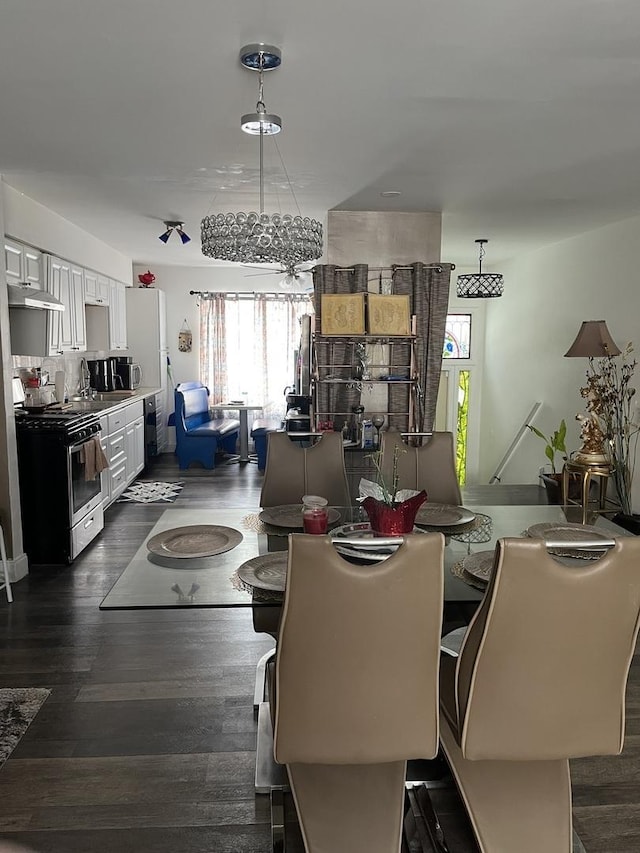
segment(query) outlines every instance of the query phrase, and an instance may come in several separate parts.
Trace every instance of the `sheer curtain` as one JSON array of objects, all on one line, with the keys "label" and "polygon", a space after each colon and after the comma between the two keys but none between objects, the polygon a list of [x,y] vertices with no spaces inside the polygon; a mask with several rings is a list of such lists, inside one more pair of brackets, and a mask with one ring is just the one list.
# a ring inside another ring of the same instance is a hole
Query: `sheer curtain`
[{"label": "sheer curtain", "polygon": [[200,305],[200,380],[210,388],[212,402],[247,398],[248,402],[263,405],[263,417],[282,418],[285,412],[284,388],[293,383],[295,375],[295,356],[300,343],[300,317],[313,311],[309,296],[294,294],[220,294],[202,295]]}]

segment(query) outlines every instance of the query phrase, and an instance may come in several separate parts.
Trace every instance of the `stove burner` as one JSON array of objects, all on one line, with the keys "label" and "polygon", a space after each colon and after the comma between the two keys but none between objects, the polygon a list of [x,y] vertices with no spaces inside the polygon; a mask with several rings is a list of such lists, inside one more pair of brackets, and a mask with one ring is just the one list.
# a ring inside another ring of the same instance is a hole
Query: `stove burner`
[{"label": "stove burner", "polygon": [[84,438],[100,431],[100,421],[96,414],[78,410],[50,411],[37,414],[23,410],[16,410],[16,427],[19,432],[44,432],[73,438],[75,440]]}]

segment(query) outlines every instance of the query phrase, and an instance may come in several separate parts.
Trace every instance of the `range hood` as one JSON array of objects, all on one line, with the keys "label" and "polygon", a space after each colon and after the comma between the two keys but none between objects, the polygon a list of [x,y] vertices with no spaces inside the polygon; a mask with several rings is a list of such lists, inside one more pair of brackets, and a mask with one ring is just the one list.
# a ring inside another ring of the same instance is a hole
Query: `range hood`
[{"label": "range hood", "polygon": [[9,307],[40,309],[55,311],[64,311],[65,307],[63,303],[50,293],[35,288],[27,284],[8,284],[8,301]]}]

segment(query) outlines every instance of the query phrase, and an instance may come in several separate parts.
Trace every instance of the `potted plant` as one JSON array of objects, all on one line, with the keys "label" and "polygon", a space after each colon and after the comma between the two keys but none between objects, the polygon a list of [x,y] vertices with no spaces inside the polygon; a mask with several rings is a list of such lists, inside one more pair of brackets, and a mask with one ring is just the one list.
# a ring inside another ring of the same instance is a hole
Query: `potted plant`
[{"label": "potted plant", "polygon": [[550,436],[546,436],[543,432],[531,424],[526,424],[529,430],[545,442],[545,455],[549,461],[551,468],[551,473],[541,471],[540,475],[547,493],[548,504],[560,504],[562,500],[562,472],[556,470],[556,454],[560,454],[563,462],[567,460],[566,439],[567,426],[563,418],[558,428]]},{"label": "potted plant", "polygon": [[427,494],[423,489],[419,492],[412,490],[399,490],[398,458],[401,448],[395,445],[393,456],[393,469],[391,483],[385,482],[382,470],[382,450],[370,454],[377,473],[375,483],[361,479],[360,488],[361,494],[368,494],[361,502],[369,518],[372,530],[376,533],[386,535],[399,535],[412,532],[418,509],[427,498]]}]

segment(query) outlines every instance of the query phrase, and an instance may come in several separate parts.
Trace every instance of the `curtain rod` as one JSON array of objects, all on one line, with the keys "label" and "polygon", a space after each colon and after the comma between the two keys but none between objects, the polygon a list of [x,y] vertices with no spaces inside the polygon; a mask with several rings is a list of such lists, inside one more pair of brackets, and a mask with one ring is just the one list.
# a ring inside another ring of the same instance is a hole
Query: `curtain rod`
[{"label": "curtain rod", "polygon": [[[407,271],[412,271],[414,266],[403,266],[399,265],[392,267],[377,267],[369,266],[367,271],[374,272],[386,272]],[[439,272],[442,272],[445,267],[451,270],[456,269],[455,264],[451,263],[433,263],[422,265],[427,269],[435,269]],[[336,267],[336,271],[354,272],[356,268],[352,267]]]},{"label": "curtain rod", "polygon": [[208,296],[219,295],[227,297],[242,298],[253,298],[256,296],[264,296],[269,298],[278,299],[294,297],[295,298],[310,298],[310,294],[286,293],[258,291],[253,291],[249,292],[245,291],[238,292],[216,291],[206,291],[190,290],[188,294],[192,295],[208,297]]}]

